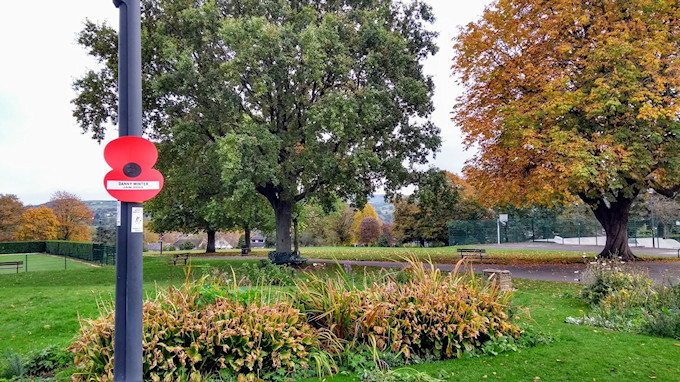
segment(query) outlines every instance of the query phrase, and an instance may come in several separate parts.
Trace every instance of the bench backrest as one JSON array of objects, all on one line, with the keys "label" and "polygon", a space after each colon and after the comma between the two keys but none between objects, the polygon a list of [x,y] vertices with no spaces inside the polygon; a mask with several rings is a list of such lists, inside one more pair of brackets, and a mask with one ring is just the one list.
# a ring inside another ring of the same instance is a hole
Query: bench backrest
[{"label": "bench backrest", "polygon": [[462,252],[479,253],[485,253],[485,249],[476,249],[464,248],[460,248],[459,247],[458,252]]}]

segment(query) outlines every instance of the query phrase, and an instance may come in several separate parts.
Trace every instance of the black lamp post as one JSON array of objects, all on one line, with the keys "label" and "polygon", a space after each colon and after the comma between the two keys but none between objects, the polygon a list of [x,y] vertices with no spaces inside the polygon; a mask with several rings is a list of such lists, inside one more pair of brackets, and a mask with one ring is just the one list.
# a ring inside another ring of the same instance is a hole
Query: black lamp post
[{"label": "black lamp post", "polygon": [[[143,371],[142,366],[142,266],[143,233],[133,228],[132,221],[133,215],[142,215],[142,203],[120,202],[119,221],[117,228],[116,279],[114,358],[114,381],[142,382]],[[141,15],[140,0],[113,0],[114,4],[119,10],[119,136],[142,136],[141,67]]]}]

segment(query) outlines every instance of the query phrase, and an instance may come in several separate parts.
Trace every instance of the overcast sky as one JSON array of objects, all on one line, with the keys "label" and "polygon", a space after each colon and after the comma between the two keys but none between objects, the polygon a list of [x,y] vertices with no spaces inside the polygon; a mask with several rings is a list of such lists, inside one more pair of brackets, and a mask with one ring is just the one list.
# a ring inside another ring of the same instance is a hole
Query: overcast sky
[{"label": "overcast sky", "polygon": [[[85,200],[113,200],[104,189],[102,179],[109,169],[103,158],[104,142],[100,145],[87,134],[82,134],[72,114],[73,80],[81,76],[89,69],[96,69],[97,65],[76,42],[76,37],[86,18],[95,21],[107,21],[110,26],[118,27],[118,11],[110,0],[73,0],[65,1],[39,0],[4,2],[0,18],[0,127],[0,194],[16,194],[24,204],[38,204],[46,202],[54,192],[62,190],[74,193]],[[459,173],[464,163],[473,153],[462,150],[460,130],[450,121],[450,113],[455,98],[459,92],[450,70],[452,54],[451,41],[459,26],[478,19],[489,0],[427,0],[433,7],[437,20],[434,29],[440,33],[438,41],[439,53],[426,62],[426,72],[433,76],[436,85],[433,120],[442,131],[443,145],[432,166]],[[118,137],[115,129],[107,133],[107,141]]]}]

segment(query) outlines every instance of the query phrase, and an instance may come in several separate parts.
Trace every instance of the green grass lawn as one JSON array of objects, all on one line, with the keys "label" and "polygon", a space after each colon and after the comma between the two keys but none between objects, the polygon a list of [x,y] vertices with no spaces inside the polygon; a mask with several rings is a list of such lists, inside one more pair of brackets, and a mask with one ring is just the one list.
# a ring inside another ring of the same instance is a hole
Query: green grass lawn
[{"label": "green grass lawn", "polygon": [[[512,280],[515,288],[514,302],[520,321],[529,321],[535,327],[554,336],[553,342],[517,352],[504,353],[498,356],[455,360],[411,366],[417,370],[449,381],[480,381],[493,380],[516,381],[556,381],[637,381],[645,380],[680,381],[680,369],[676,361],[680,358],[680,341],[671,339],[615,332],[597,328],[570,325],[565,323],[566,316],[577,316],[589,308],[577,299],[579,285],[573,284],[526,280]],[[67,347],[79,327],[78,316],[93,317],[97,315],[97,300],[112,302],[115,279],[115,267],[106,267],[74,269],[68,272],[53,271],[3,275],[0,279],[0,352],[9,349],[22,353],[52,345]],[[168,258],[151,257],[144,260],[144,289],[147,294],[153,293],[155,288],[185,282],[184,267],[168,265]],[[215,267],[225,270],[232,266],[238,268],[241,264],[254,259],[193,259],[192,274],[199,275]],[[337,376],[326,381],[357,381],[351,376]]]},{"label": "green grass lawn", "polygon": [[[59,256],[44,254],[31,253],[27,254],[0,254],[0,262],[17,261],[21,261],[23,262],[18,271],[23,272],[54,271],[59,271],[81,269],[93,267],[92,265],[76,260]],[[0,269],[0,277],[3,275],[17,273],[16,267],[11,269]]]},{"label": "green grass lawn", "polygon": [[[302,257],[313,259],[329,259],[367,261],[373,260],[378,261],[403,261],[404,257],[413,256],[422,261],[430,260],[435,263],[454,264],[460,260],[456,247],[422,248],[417,247],[411,248],[359,247],[305,247],[300,249]],[[487,255],[483,263],[508,264],[584,263],[583,252],[577,252],[554,250],[526,250],[504,249],[486,249]],[[226,256],[240,256],[240,250],[231,249],[208,255]],[[266,257],[270,249],[253,248],[251,255],[257,257]],[[640,255],[642,259],[673,261],[678,259]],[[187,253],[187,251],[174,251],[170,252],[164,251],[163,256],[169,256],[175,253]],[[195,255],[205,255],[204,251],[188,251]],[[591,261],[598,253],[585,253]],[[159,252],[147,252],[145,256],[157,256]]]},{"label": "green grass lawn", "polygon": [[[0,352],[9,348],[21,353],[43,348],[49,345],[68,346],[79,327],[78,317],[91,318],[97,315],[97,301],[112,302],[115,291],[115,266],[91,267],[84,266],[70,271],[35,272],[0,275]],[[184,267],[169,265],[166,258],[149,258],[144,260],[144,290],[147,294],[155,292],[156,286],[165,287],[171,283],[180,284],[185,280]],[[194,260],[192,272],[199,275],[211,268],[218,267],[226,270],[232,265],[236,267],[244,262],[239,260]]]},{"label": "green grass lawn", "polygon": [[[580,289],[577,284],[551,282],[531,280],[513,280],[513,285],[517,290],[513,299],[519,310],[520,322],[526,320],[535,327],[554,336],[554,342],[515,352],[503,353],[495,357],[485,357],[450,360],[408,367],[448,381],[640,381],[646,380],[680,381],[680,368],[677,361],[680,357],[680,341],[671,339],[616,332],[598,328],[565,324],[566,316],[577,316],[589,308],[575,297]],[[357,381],[350,376],[338,376],[324,379],[330,382]]]}]

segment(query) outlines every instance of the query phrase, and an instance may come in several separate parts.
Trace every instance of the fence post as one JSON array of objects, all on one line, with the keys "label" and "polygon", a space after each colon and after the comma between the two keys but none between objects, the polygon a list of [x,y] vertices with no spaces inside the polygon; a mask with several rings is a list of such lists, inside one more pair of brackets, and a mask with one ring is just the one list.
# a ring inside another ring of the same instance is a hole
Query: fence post
[{"label": "fence post", "polygon": [[580,236],[580,220],[577,220],[577,231],[578,241],[578,245],[581,245]]}]

